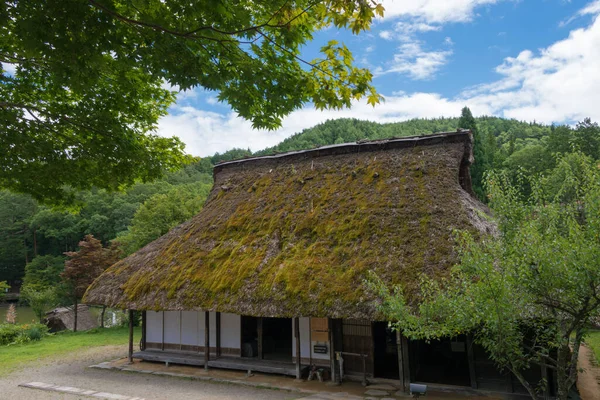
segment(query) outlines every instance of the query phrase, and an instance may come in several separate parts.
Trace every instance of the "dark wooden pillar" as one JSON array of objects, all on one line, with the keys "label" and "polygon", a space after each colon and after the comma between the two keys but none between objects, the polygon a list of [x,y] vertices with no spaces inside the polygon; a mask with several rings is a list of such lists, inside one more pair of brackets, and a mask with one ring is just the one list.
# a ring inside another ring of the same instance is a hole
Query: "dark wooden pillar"
[{"label": "dark wooden pillar", "polygon": [[330,362],[331,376],[331,380],[333,383],[337,383],[336,377],[337,375],[335,359],[335,353],[336,349],[334,344],[335,342],[335,337],[334,333],[333,320],[328,317],[329,340],[330,346],[329,352],[330,350]]},{"label": "dark wooden pillar", "polygon": [[146,311],[142,311],[142,322],[141,320],[142,327],[142,331],[141,336],[142,334],[140,349],[142,351],[146,349],[146,343],[147,331],[146,333],[147,327],[147,315]]},{"label": "dark wooden pillar", "polygon": [[401,335],[402,351],[403,375],[404,373],[404,392],[409,393],[411,376],[410,372],[409,351],[409,344],[407,338],[403,335]]},{"label": "dark wooden pillar", "polygon": [[129,363],[133,363],[133,331],[134,333],[133,324],[133,314],[134,316],[133,310],[130,309],[128,313],[129,319],[128,323],[129,327],[129,342],[128,355],[128,359]]},{"label": "dark wooden pillar", "polygon": [[210,314],[207,310],[205,313],[205,338],[204,355],[205,361],[204,366],[205,370],[208,370],[209,366],[208,366],[210,359]]},{"label": "dark wooden pillar", "polygon": [[258,359],[263,359],[263,319],[262,317],[258,317],[257,322],[257,326],[258,346]]},{"label": "dark wooden pillar", "polygon": [[468,333],[467,338],[467,342],[466,340],[468,362],[470,378],[471,386],[472,388],[477,389],[478,387],[476,372],[475,365],[475,361],[472,335]]},{"label": "dark wooden pillar", "polygon": [[301,379],[301,350],[300,335],[299,318],[297,317],[295,318],[294,319],[294,330],[296,353],[296,379]]},{"label": "dark wooden pillar", "polygon": [[220,312],[216,312],[216,357],[220,357],[221,355],[221,314]]},{"label": "dark wooden pillar", "polygon": [[541,367],[541,376],[544,383],[543,392],[543,396],[544,400],[549,400],[550,398],[550,387],[548,377],[548,369],[546,364],[542,363],[540,367]]},{"label": "dark wooden pillar", "polygon": [[400,385],[403,389],[404,390],[407,385],[405,383],[405,375],[403,357],[403,349],[402,336],[399,330],[397,330],[396,333],[397,353],[398,357],[399,373],[399,377]]}]

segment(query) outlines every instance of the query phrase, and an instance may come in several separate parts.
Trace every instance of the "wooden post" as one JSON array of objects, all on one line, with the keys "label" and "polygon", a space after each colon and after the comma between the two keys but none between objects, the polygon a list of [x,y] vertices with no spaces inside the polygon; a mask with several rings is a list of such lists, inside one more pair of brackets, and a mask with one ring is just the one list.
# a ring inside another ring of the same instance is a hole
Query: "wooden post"
[{"label": "wooden post", "polygon": [[164,339],[165,335],[165,310],[161,311],[162,315],[162,323],[161,327],[162,331],[161,336],[161,350],[164,351],[164,347],[165,341]]},{"label": "wooden post", "polygon": [[221,356],[221,314],[220,312],[216,312],[216,356],[217,358]]},{"label": "wooden post", "polygon": [[181,352],[182,348],[182,336],[183,332],[182,325],[182,312],[180,309],[179,314],[179,349]]},{"label": "wooden post", "polygon": [[337,382],[336,378],[335,357],[335,349],[334,344],[335,340],[334,339],[333,320],[330,318],[328,318],[329,340],[330,344],[329,348],[330,356],[331,382],[335,383]]},{"label": "wooden post", "polygon": [[466,341],[468,362],[470,378],[471,386],[472,388],[477,389],[478,387],[475,364],[472,335],[468,333]]},{"label": "wooden post", "polygon": [[549,400],[550,398],[550,389],[548,377],[548,369],[546,364],[544,363],[543,363],[540,365],[541,369],[541,376],[544,382],[543,392],[543,396],[544,400]]},{"label": "wooden post", "polygon": [[146,331],[147,329],[147,313],[146,311],[142,311],[142,322],[141,320],[142,326],[142,334],[140,350],[143,351],[146,349],[147,335]]},{"label": "wooden post", "polygon": [[128,359],[129,363],[132,364],[133,362],[133,330],[134,332],[133,325],[133,310],[130,309],[128,315],[129,315],[129,319],[128,323],[129,327],[129,340]]},{"label": "wooden post", "polygon": [[209,366],[210,356],[210,335],[209,331],[210,325],[210,314],[207,310],[205,313],[205,342],[204,351],[205,359],[204,366],[205,370],[208,370]]},{"label": "wooden post", "polygon": [[301,350],[300,335],[299,318],[295,316],[294,321],[294,332],[296,348],[296,379],[301,379]]},{"label": "wooden post", "polygon": [[258,359],[262,360],[263,358],[263,319],[262,317],[258,317],[257,324],[257,331],[258,341],[257,345],[258,349]]},{"label": "wooden post", "polygon": [[405,383],[405,376],[403,358],[403,349],[402,336],[399,330],[397,330],[396,333],[397,353],[398,359],[399,373],[399,377],[400,385],[403,389],[407,386]]},{"label": "wooden post", "polygon": [[409,356],[408,341],[406,337],[402,335],[401,337],[402,345],[402,360],[403,364],[404,382],[404,389],[405,393],[409,393],[410,379],[410,369]]},{"label": "wooden post", "polygon": [[311,367],[313,363],[312,356],[313,352],[312,343],[312,318],[310,318],[308,319],[309,325],[309,341],[308,339],[309,347],[309,367]]}]

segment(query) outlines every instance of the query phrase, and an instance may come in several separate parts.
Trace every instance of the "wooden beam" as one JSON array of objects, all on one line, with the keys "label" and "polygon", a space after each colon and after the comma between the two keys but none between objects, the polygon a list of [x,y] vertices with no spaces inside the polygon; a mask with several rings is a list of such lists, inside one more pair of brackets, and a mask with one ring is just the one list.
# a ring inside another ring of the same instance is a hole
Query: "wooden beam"
[{"label": "wooden beam", "polygon": [[475,366],[475,362],[473,346],[473,342],[472,335],[468,333],[466,341],[468,362],[470,378],[471,387],[477,390],[478,386]]},{"label": "wooden beam", "polygon": [[396,333],[397,353],[398,359],[399,373],[399,377],[400,385],[403,389],[407,386],[405,383],[405,376],[403,358],[403,345],[402,336],[399,330],[397,330]]},{"label": "wooden beam", "polygon": [[221,356],[221,314],[220,312],[216,312],[216,356],[217,358]]},{"label": "wooden beam", "polygon": [[210,359],[210,332],[209,334],[210,328],[210,314],[207,310],[205,313],[205,338],[204,355],[205,361],[204,366],[205,370],[208,370],[208,366]]},{"label": "wooden beam", "polygon": [[183,332],[182,325],[182,312],[180,309],[179,314],[179,349],[181,352],[182,348],[182,336]]},{"label": "wooden beam", "polygon": [[300,335],[299,318],[295,316],[294,321],[294,332],[296,348],[296,379],[301,379],[301,350]]},{"label": "wooden beam", "polygon": [[407,338],[403,335],[401,336],[402,346],[402,360],[403,364],[404,382],[404,391],[409,394],[410,377],[410,373],[409,350],[409,344]]},{"label": "wooden beam", "polygon": [[312,357],[313,353],[312,342],[312,318],[310,318],[308,319],[309,325],[309,341],[308,339],[309,345],[309,369],[311,365],[312,367],[313,362]]},{"label": "wooden beam", "polygon": [[550,384],[548,378],[548,369],[546,364],[542,363],[540,366],[541,370],[541,376],[544,383],[543,392],[543,396],[544,400],[549,400],[550,398]]},{"label": "wooden beam", "polygon": [[330,355],[331,381],[335,384],[337,382],[336,377],[337,372],[335,362],[335,345],[334,347],[335,338],[333,326],[333,320],[330,318],[328,318],[329,339],[330,345],[329,347]]},{"label": "wooden beam", "polygon": [[263,359],[263,319],[262,317],[258,317],[257,322],[257,326],[258,346],[258,359]]},{"label": "wooden beam", "polygon": [[161,336],[161,350],[164,351],[164,347],[165,341],[164,339],[165,335],[165,310],[161,311],[162,315],[162,323],[161,327],[162,331]]},{"label": "wooden beam", "polygon": [[146,349],[147,335],[147,331],[146,333],[147,327],[147,313],[146,311],[142,311],[142,322],[141,320],[142,326],[142,332],[141,345],[141,349],[142,351]]},{"label": "wooden beam", "polygon": [[133,310],[130,309],[128,314],[129,318],[128,324],[129,326],[129,339],[128,360],[131,365],[133,362],[133,333],[134,329],[133,328],[133,314],[134,316]]}]

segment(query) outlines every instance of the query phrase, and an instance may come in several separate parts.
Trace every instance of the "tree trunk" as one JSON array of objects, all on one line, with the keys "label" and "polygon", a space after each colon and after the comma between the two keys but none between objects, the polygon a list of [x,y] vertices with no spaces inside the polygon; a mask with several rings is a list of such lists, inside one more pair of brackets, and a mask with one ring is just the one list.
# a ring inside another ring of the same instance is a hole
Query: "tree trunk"
[{"label": "tree trunk", "polygon": [[105,304],[102,308],[100,320],[100,327],[103,328],[104,328],[104,322],[106,307]]},{"label": "tree trunk", "polygon": [[568,385],[567,381],[569,376],[569,369],[568,362],[570,350],[568,344],[565,344],[558,348],[557,363],[557,400],[566,400],[568,397]]},{"label": "tree trunk", "polygon": [[73,331],[76,332],[77,332],[78,313],[78,305],[77,298],[75,298],[74,303],[74,324]]},{"label": "tree trunk", "polygon": [[508,370],[514,374],[514,375],[525,388],[529,394],[532,399],[535,400],[538,398],[537,394],[535,390],[517,369],[511,366]]},{"label": "tree trunk", "polygon": [[583,336],[583,329],[576,329],[575,337],[572,351],[569,345],[569,338],[565,339],[566,343],[558,349],[557,368],[557,400],[566,400],[572,387],[576,384],[578,371],[577,365],[579,353],[579,348],[581,344]]}]

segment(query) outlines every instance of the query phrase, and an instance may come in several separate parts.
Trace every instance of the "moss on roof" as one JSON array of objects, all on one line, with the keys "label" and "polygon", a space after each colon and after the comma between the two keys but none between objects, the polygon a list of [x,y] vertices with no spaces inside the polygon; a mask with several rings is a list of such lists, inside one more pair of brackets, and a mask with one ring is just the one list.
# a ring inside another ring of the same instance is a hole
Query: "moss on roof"
[{"label": "moss on roof", "polygon": [[86,294],[85,302],[124,308],[164,310],[209,310],[259,316],[299,316],[344,317],[377,319],[376,298],[364,288],[363,281],[370,269],[389,284],[402,284],[410,292],[416,289],[417,276],[422,272],[435,276],[445,275],[457,260],[452,232],[455,228],[485,233],[493,228],[480,211],[486,209],[469,194],[468,165],[471,158],[471,140],[468,131],[433,137],[348,145],[278,156],[222,164],[215,168],[215,184],[204,208],[197,216],[113,266],[95,281]]}]

